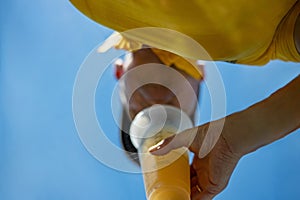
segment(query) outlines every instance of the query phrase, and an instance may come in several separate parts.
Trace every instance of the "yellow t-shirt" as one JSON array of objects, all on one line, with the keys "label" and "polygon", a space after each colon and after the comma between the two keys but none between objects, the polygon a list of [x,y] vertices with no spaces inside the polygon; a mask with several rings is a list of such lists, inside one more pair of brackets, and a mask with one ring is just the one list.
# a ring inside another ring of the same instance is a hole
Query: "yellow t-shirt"
[{"label": "yellow t-shirt", "polygon": [[[192,0],[188,1],[178,0],[163,0],[159,1],[149,0],[70,0],[79,10],[92,19],[101,24],[117,31],[122,32],[130,29],[144,27],[158,27],[170,29],[180,32],[192,38],[202,45],[212,58],[212,59],[237,63],[253,65],[263,65],[273,59],[278,59],[289,61],[300,62],[300,56],[294,44],[293,32],[296,19],[300,12],[300,0],[269,0],[265,1],[233,0],[214,1],[200,0]],[[160,37],[154,34],[152,39],[149,35],[146,38],[140,37],[138,42],[153,47],[161,47]],[[190,54],[189,58],[194,59],[203,59]],[[176,42],[176,46],[181,43]]]}]

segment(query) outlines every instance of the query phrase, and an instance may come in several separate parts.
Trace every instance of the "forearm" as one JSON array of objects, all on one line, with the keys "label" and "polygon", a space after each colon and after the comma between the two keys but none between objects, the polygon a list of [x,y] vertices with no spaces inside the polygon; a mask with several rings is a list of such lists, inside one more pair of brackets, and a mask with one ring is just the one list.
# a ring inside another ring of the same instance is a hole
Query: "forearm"
[{"label": "forearm", "polygon": [[292,132],[300,127],[300,75],[284,87],[279,90],[266,99],[254,105],[243,111],[231,115],[226,118],[225,125],[222,133],[231,148],[233,152],[244,155],[281,138]]}]

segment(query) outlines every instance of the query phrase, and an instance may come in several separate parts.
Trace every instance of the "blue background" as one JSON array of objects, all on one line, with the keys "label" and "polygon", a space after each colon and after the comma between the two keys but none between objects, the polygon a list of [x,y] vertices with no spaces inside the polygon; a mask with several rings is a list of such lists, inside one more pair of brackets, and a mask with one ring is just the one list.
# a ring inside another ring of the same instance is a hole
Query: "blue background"
[{"label": "blue background", "polygon": [[[72,111],[72,91],[77,71],[84,59],[95,46],[99,45],[112,31],[90,20],[76,10],[68,1],[55,0],[49,1],[17,0],[1,1],[0,71],[0,200],[40,200],[67,199],[86,200],[107,199],[120,200],[145,199],[141,175],[121,172],[110,168],[102,164],[89,154],[79,139],[73,120]],[[298,130],[285,138],[246,156],[242,158],[237,167],[226,190],[216,198],[220,200],[247,199],[265,200],[300,199],[299,181],[300,177],[300,131]],[[299,64],[274,61],[263,67],[249,67],[217,63],[219,69],[222,75],[226,90],[228,114],[241,110],[265,98],[288,82],[300,73],[300,68]],[[208,90],[203,84],[201,101],[200,124],[210,120],[210,100]],[[120,145],[116,126],[110,118],[98,118],[112,132],[108,137],[117,145]],[[104,81],[109,86],[102,98],[108,98],[110,89],[115,82],[111,68]],[[102,105],[97,103],[97,112],[102,112]],[[95,97],[100,100],[99,95]]]}]

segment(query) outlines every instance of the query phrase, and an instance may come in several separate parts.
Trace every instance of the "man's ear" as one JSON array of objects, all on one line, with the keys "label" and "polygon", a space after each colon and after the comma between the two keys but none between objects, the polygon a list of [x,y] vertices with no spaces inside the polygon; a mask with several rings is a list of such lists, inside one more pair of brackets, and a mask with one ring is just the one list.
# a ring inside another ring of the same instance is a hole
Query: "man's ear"
[{"label": "man's ear", "polygon": [[117,59],[114,64],[114,70],[116,79],[119,80],[124,73],[124,71],[123,60],[121,59]]}]

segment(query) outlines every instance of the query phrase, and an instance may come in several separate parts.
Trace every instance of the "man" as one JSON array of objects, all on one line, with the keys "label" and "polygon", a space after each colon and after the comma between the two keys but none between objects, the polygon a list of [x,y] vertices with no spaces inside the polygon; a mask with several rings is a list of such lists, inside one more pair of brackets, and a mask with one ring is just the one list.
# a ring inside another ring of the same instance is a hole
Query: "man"
[{"label": "man", "polygon": [[[273,59],[280,59],[286,61],[300,62],[300,1],[293,0],[283,1],[226,1],[222,2],[195,0],[188,3],[181,1],[142,1],[138,3],[134,1],[110,1],[106,0],[98,1],[84,1],[72,0],[73,4],[89,17],[106,26],[120,32],[130,29],[148,26],[166,28],[181,32],[197,41],[209,54],[215,60],[251,65],[263,65]],[[216,144],[211,151],[202,152],[202,145],[209,123],[198,127],[198,134],[191,144],[187,139],[188,135],[184,132],[176,137],[166,139],[161,145],[152,148],[154,154],[163,154],[175,148],[182,146],[188,146],[196,155],[192,164],[191,191],[191,199],[211,199],[225,188],[232,172],[240,158],[244,155],[281,138],[292,132],[300,127],[300,75],[287,85],[265,100],[256,104],[245,110],[226,117],[225,124],[221,135]],[[133,44],[134,49],[143,45],[147,45],[154,49],[169,50],[174,53],[173,49],[181,49],[185,58],[197,60],[203,58],[195,55],[186,44],[175,38],[166,39],[165,35],[144,33],[139,35],[123,35],[123,40],[116,46],[130,51]],[[139,58],[144,59],[156,55],[163,64],[168,63],[168,59],[164,60],[167,56],[161,50],[136,53],[133,63]],[[147,98],[139,102],[134,96],[131,103],[136,110],[132,111],[132,115],[150,104],[143,104]],[[219,120],[212,122],[218,126]],[[145,90],[147,94],[152,94],[149,90]],[[154,95],[145,95],[151,99]],[[166,89],[163,93],[168,96]]]}]

